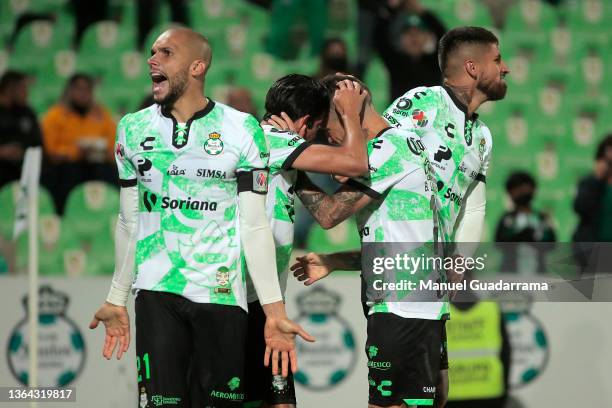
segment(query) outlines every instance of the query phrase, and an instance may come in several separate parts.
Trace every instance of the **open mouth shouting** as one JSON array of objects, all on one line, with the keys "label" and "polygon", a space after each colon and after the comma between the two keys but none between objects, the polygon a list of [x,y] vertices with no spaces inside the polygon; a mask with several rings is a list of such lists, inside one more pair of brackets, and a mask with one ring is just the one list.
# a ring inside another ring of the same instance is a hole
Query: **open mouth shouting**
[{"label": "open mouth shouting", "polygon": [[152,91],[154,96],[162,94],[167,91],[168,91],[169,87],[169,82],[167,77],[162,72],[158,71],[151,71],[150,74],[152,82]]}]

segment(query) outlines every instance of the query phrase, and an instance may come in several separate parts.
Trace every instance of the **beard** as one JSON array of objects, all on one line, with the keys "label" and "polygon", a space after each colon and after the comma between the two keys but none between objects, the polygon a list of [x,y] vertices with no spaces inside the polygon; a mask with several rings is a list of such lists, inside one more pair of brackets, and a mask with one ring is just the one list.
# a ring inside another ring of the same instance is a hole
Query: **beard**
[{"label": "beard", "polygon": [[478,89],[486,96],[489,101],[496,101],[501,100],[505,97],[507,90],[507,86],[506,82],[502,79],[496,81],[489,81],[478,85]]},{"label": "beard", "polygon": [[168,78],[169,88],[168,92],[165,97],[154,101],[164,107],[172,107],[175,102],[183,95],[187,87],[188,75],[188,71],[187,68],[184,72],[180,72],[172,78]]}]

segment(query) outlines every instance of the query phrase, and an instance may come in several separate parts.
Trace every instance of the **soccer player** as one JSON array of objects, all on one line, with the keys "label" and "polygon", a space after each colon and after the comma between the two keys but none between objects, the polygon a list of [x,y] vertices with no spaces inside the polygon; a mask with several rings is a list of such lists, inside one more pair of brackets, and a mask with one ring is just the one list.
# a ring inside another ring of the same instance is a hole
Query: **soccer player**
[{"label": "soccer player", "polygon": [[[406,142],[413,153],[424,152],[432,166],[439,203],[439,224],[444,242],[474,243],[479,242],[484,222],[485,196],[484,183],[492,145],[490,132],[475,112],[483,102],[503,99],[506,92],[505,76],[510,72],[500,56],[498,39],[490,32],[479,27],[461,27],[448,32],[440,41],[439,60],[444,79],[444,87],[418,88],[410,91],[393,103],[384,116],[395,128],[410,130],[416,137]],[[385,399],[379,389],[370,389],[370,406],[398,406],[432,404],[437,380],[423,377],[426,373],[437,373],[440,360],[432,359],[430,367],[413,365],[411,375],[393,375],[396,369],[386,375],[395,378],[392,389]],[[366,189],[352,188],[348,185],[343,187],[331,198],[314,189],[306,188],[297,192],[304,202],[311,201],[306,207],[324,226],[332,227],[360,209],[367,194],[372,194]],[[433,326],[425,322],[448,318],[448,303],[444,302],[417,302],[385,303],[373,305],[369,310],[368,329],[368,345],[371,337],[370,325],[380,318],[375,315],[381,311],[393,315],[387,317],[408,333],[417,329],[416,325]],[[308,285],[321,278],[334,268],[361,269],[359,258],[353,254],[321,258],[314,254],[309,254],[292,267],[297,277]],[[388,358],[394,368],[401,367],[405,359],[393,360],[403,349],[410,350],[409,343],[389,343],[389,350],[383,350],[377,345],[376,359]],[[405,398],[407,390],[414,389],[410,381],[420,384],[432,384],[434,392],[424,398]],[[362,221],[358,218],[363,243],[372,240],[365,237],[375,230]],[[457,254],[467,256],[473,252],[475,246],[467,244],[457,248]],[[397,234],[386,238],[383,227],[375,241],[400,241]],[[393,212],[372,215],[389,218],[386,222],[392,226]],[[440,382],[445,383],[447,376],[447,370],[442,370]],[[420,240],[413,232],[407,242]],[[437,405],[443,407],[445,395],[441,395]],[[371,369],[370,376],[380,373]],[[391,197],[387,194],[381,205]],[[402,228],[412,228],[408,222]],[[458,279],[451,271],[451,279]],[[428,364],[425,358],[420,363]]]},{"label": "soccer player", "polygon": [[255,118],[204,97],[204,79],[213,59],[207,38],[187,28],[174,28],[161,34],[152,46],[149,64],[155,105],[123,118],[118,127],[115,151],[120,180],[120,213],[116,231],[116,268],[108,298],[96,313],[90,327],[95,328],[101,320],[107,331],[102,354],[109,360],[118,346],[117,359],[127,350],[131,338],[126,304],[130,287],[136,290],[136,350],[141,406],[163,405],[233,407],[242,406],[244,395],[244,355],[247,326],[246,288],[241,260],[242,250],[265,314],[265,361],[272,359],[272,371],[287,376],[289,363],[296,370],[294,336],[298,334],[309,341],[314,340],[286,316],[275,266],[274,242],[265,211],[268,149],[262,130]]},{"label": "soccer player", "polygon": [[[304,75],[290,74],[276,81],[266,95],[266,116],[262,126],[270,148],[269,168],[270,172],[269,192],[266,202],[267,215],[270,221],[276,246],[276,264],[283,293],[286,286],[288,265],[293,245],[294,213],[294,185],[298,176],[298,170],[338,174],[346,176],[358,176],[368,171],[366,148],[360,121],[360,115],[368,97],[367,92],[361,89],[360,85],[349,80],[340,82],[332,95],[334,104],[330,113],[330,96],[327,89],[317,80]],[[246,402],[255,407],[262,401],[276,408],[296,406],[293,376],[285,378],[279,375],[273,375],[269,368],[264,367],[259,357],[265,348],[261,334],[265,319],[256,293],[247,279],[249,318],[246,359]],[[344,143],[337,147],[311,142],[328,115],[340,115],[347,130]]]},{"label": "soccer player", "polygon": [[[298,184],[296,193],[324,227],[329,227],[355,213],[363,245],[384,242],[429,242],[434,240],[435,213],[437,205],[431,205],[436,189],[428,159],[419,151],[411,151],[409,145],[418,143],[418,136],[413,133],[392,128],[369,104],[365,110],[362,127],[367,133],[370,171],[368,175],[350,180],[331,197],[309,185],[307,180]],[[368,319],[368,338],[365,350],[370,359],[368,380],[370,388],[369,403],[373,406],[399,405],[405,401],[410,405],[433,399],[433,390],[437,380],[431,372],[437,373],[436,357],[439,361],[442,330],[441,322],[436,320],[404,319],[399,313],[403,304],[383,301],[372,305]],[[444,312],[444,302],[413,304],[415,313],[438,315]],[[329,118],[329,136],[334,143],[340,143],[344,136],[341,124]],[[345,79],[342,75],[324,79],[329,89],[333,89],[336,82]],[[361,264],[358,254],[354,259],[356,263]],[[304,267],[307,274],[309,266],[307,262]]]}]

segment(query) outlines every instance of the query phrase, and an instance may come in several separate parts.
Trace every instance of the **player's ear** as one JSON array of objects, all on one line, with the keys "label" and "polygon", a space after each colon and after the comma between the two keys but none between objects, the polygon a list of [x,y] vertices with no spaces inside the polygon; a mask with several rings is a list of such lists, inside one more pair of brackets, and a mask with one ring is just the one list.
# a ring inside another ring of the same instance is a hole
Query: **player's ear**
[{"label": "player's ear", "polygon": [[306,115],[301,117],[294,122],[295,124],[296,129],[300,129],[304,126],[306,126],[308,128],[310,128],[309,118],[310,116],[308,115]]},{"label": "player's ear", "polygon": [[205,74],[207,69],[207,65],[205,61],[201,60],[197,60],[192,63],[191,70],[191,72],[193,76],[201,76]]},{"label": "player's ear", "polygon": [[476,61],[472,59],[468,59],[464,61],[464,68],[468,75],[474,79],[478,78],[478,69]]}]

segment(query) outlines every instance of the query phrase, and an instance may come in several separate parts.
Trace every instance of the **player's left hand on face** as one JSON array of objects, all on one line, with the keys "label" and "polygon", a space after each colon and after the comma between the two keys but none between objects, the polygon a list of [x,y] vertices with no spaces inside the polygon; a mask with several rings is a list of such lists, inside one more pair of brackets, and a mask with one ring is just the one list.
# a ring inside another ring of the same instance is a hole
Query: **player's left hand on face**
[{"label": "player's left hand on face", "polygon": [[115,305],[105,302],[96,313],[89,326],[90,329],[95,329],[101,321],[104,325],[106,330],[105,337],[105,341],[103,347],[103,356],[108,360],[110,360],[118,344],[117,354],[116,354],[118,361],[128,349],[130,341],[130,335],[129,318],[126,307]]},{"label": "player's left hand on face", "polygon": [[264,358],[264,366],[269,366],[271,357],[273,375],[277,375],[281,373],[283,377],[287,377],[289,373],[289,365],[294,374],[297,370],[297,356],[295,346],[295,337],[298,335],[308,342],[313,342],[316,340],[299,325],[286,317],[276,318],[271,318],[267,317],[264,329],[264,336],[266,347]]},{"label": "player's left hand on face", "polygon": [[344,80],[337,83],[337,89],[334,94],[333,103],[339,115],[359,115],[363,106],[363,103],[367,95],[366,91],[362,89],[359,83],[349,80]]},{"label": "player's left hand on face", "polygon": [[302,137],[304,137],[306,130],[306,125],[303,125],[298,129],[294,121],[285,112],[281,112],[281,116],[273,115],[265,122],[279,130],[290,131],[298,134]]}]

